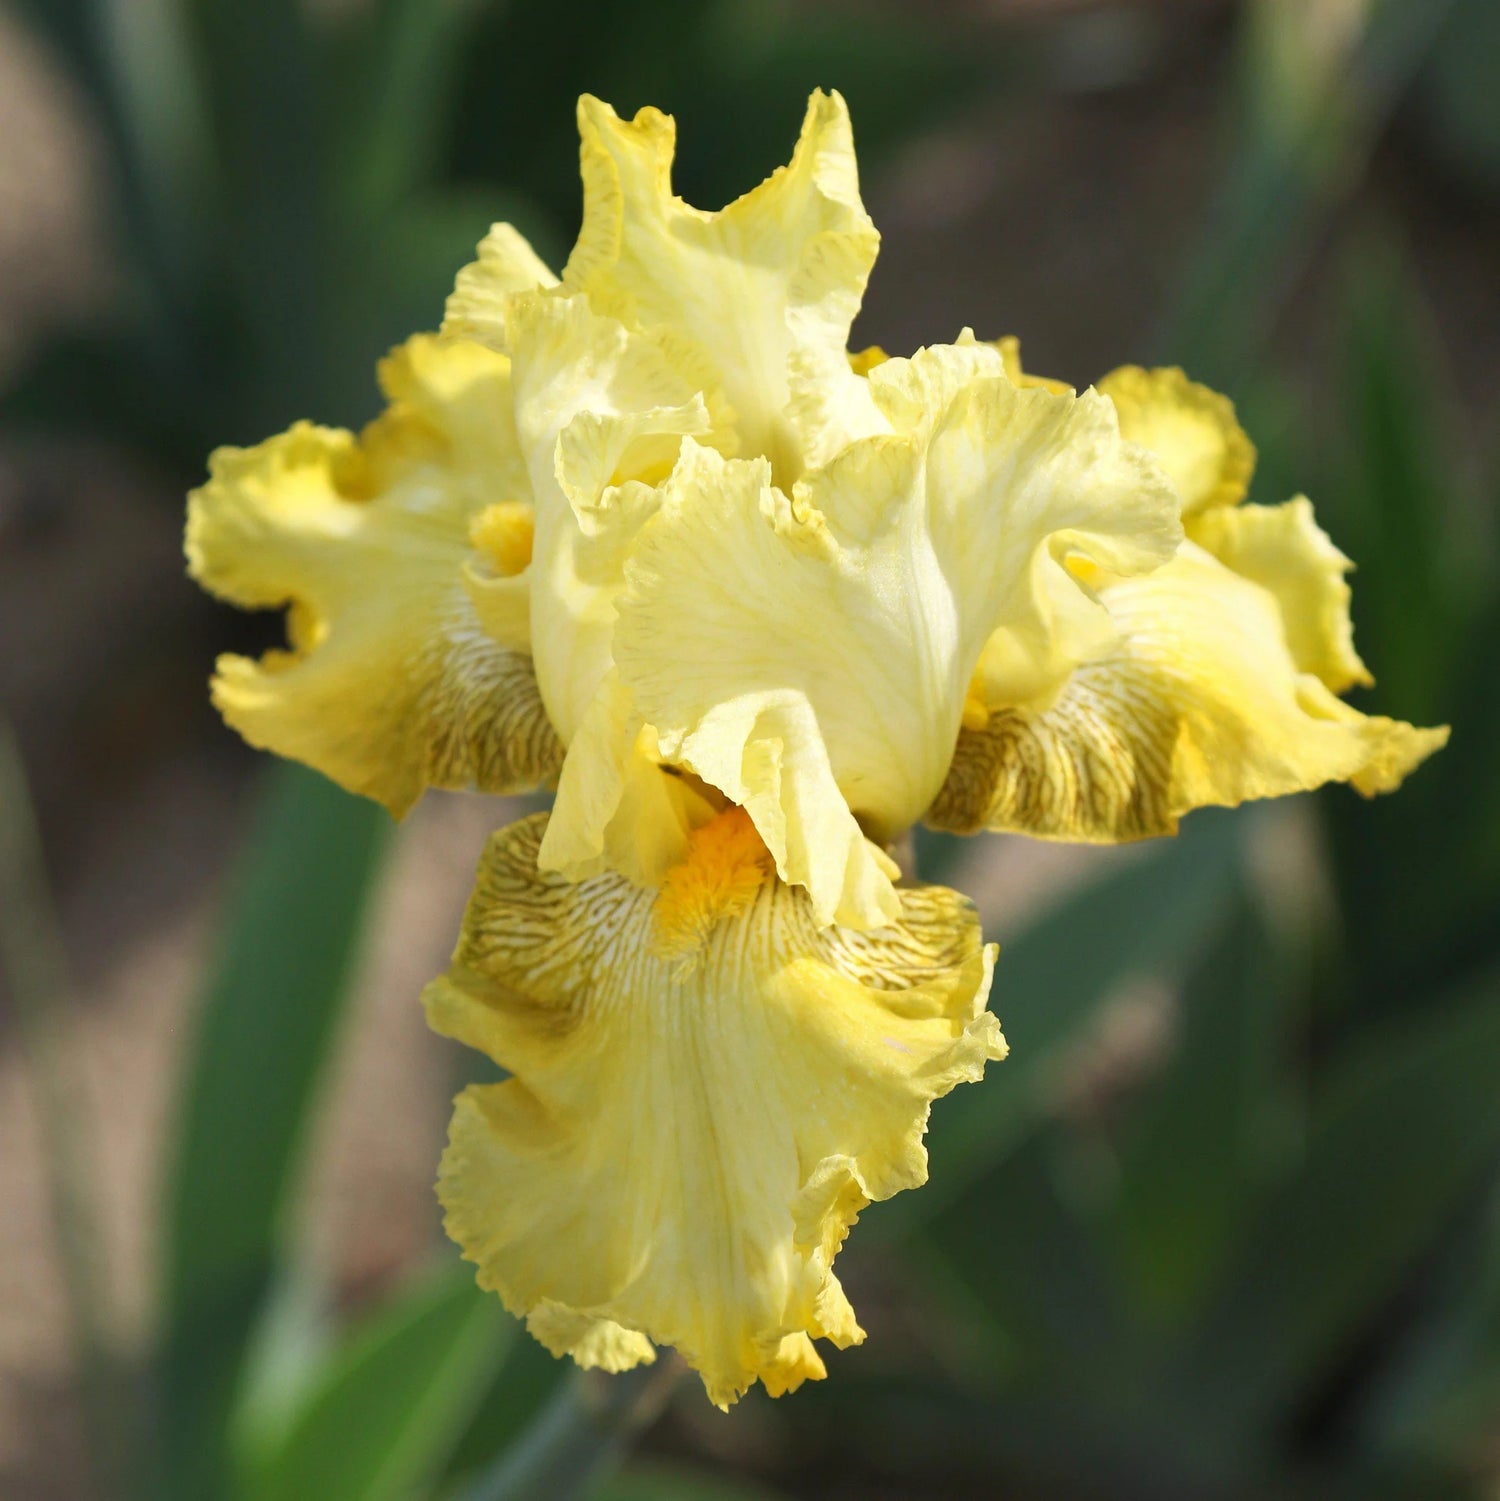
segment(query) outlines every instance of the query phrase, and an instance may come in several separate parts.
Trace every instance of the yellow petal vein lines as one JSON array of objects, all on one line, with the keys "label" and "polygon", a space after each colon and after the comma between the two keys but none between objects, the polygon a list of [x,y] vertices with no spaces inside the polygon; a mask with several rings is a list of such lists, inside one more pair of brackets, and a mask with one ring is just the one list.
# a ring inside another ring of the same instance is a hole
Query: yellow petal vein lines
[{"label": "yellow petal vein lines", "polygon": [[899,918],[878,935],[817,927],[805,896],[758,869],[742,815],[732,811],[686,878],[705,890],[651,893],[612,875],[574,884],[536,870],[542,815],[496,834],[486,854],[452,970],[427,990],[428,1015],[436,1029],[483,1050],[513,1077],[460,1095],[439,1180],[449,1230],[489,1286],[555,1351],[614,1370],[649,1358],[652,1344],[675,1345],[701,1374],[711,1400],[726,1406],[758,1379],[775,1394],[824,1373],[814,1338],[845,1347],[864,1338],[831,1266],[849,1228],[865,1205],[925,1181],[924,1131],[930,1103],[1004,1053],[996,1019],[984,1009],[992,961],[968,902],[943,888],[903,890]]}]

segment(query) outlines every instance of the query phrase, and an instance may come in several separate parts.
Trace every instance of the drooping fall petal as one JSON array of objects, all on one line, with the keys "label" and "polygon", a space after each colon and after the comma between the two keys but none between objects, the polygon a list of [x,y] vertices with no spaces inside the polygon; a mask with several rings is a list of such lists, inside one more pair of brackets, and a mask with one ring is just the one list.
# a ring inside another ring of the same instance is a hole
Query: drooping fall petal
[{"label": "drooping fall petal", "polygon": [[1302,496],[1279,506],[1252,505],[1206,509],[1189,520],[1188,535],[1232,571],[1262,586],[1277,598],[1289,650],[1299,671],[1315,674],[1333,693],[1342,693],[1355,686],[1372,686],[1373,679],[1354,648],[1350,613],[1351,590],[1345,576],[1354,566],[1317,524],[1310,501]]},{"label": "drooping fall petal", "polygon": [[1353,710],[1293,658],[1277,597],[1188,542],[1172,563],[1144,577],[1103,581],[1098,592],[1119,632],[1116,650],[1075,670],[1055,702],[1039,710],[1020,708],[993,713],[983,727],[963,730],[950,774],[927,819],[937,827],[968,833],[986,827],[1066,840],[1112,842],[1175,832],[1178,819],[1193,808],[1288,794],[1346,780],[1367,795],[1390,790],[1448,738],[1446,729],[1426,730]]},{"label": "drooping fall petal", "polygon": [[824,1373],[812,1338],[848,1345],[863,1338],[831,1263],[864,1206],[925,1180],[924,1130],[931,1102],[1004,1053],[996,1021],[985,1009],[991,961],[969,903],[941,887],[902,891],[899,917],[880,934],[817,927],[806,895],[779,882],[748,818],[732,809],[697,831],[685,863],[656,893],[610,875],[573,885],[535,868],[544,817],[525,820],[491,839],[451,971],[427,990],[428,1015],[435,1028],[485,1052],[513,1076],[459,1096],[439,1182],[449,1230],[490,1287],[555,1351],[614,1370],[649,1358],[652,1344],[673,1344],[701,1374],[712,1401],[726,1406],[758,1378],[776,1393]]}]

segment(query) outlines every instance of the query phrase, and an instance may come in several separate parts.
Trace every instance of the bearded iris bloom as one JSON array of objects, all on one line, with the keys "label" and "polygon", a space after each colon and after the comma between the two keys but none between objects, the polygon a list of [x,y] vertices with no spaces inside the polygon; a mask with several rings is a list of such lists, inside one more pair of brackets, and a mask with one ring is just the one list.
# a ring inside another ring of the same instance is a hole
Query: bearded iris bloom
[{"label": "bearded iris bloom", "polygon": [[452,966],[424,997],[434,1028],[486,1053],[511,1076],[460,1094],[438,1183],[449,1230],[490,1288],[557,1354],[620,1371],[675,1345],[725,1406],[758,1379],[775,1394],[825,1373],[813,1339],[846,1346],[864,1337],[831,1264],[861,1210],[926,1178],[923,1136],[931,1102],[1006,1052],[987,1002],[994,954],[963,896],[902,883],[888,848],[913,823],[1107,843],[1172,832],[1184,812],[1345,781],[1367,794],[1393,789],[1447,734],[1360,714],[1337,695],[1370,679],[1351,644],[1345,560],[1299,498],[1277,508],[1243,504],[1255,456],[1227,401],[1172,370],[1122,369],[1082,393],[1023,371],[1015,341],[960,338],[901,359],[846,347],[879,241],[860,201],[850,126],[841,98],[815,94],[790,165],[716,214],[690,208],[672,193],[673,122],[649,108],[627,123],[594,98],[580,101],[584,227],[560,277],[508,225],[495,226],[458,278],[440,333],[414,336],[380,367],[387,410],[359,436],[304,424],[251,450],[221,450],[190,506],[187,549],[193,576],[239,606],[288,608],[288,647],[258,660],[221,658],[212,690],[225,719],[253,744],[303,761],[401,816],[429,786],[501,793],[556,786],[554,809],[499,831],[486,850]]}]

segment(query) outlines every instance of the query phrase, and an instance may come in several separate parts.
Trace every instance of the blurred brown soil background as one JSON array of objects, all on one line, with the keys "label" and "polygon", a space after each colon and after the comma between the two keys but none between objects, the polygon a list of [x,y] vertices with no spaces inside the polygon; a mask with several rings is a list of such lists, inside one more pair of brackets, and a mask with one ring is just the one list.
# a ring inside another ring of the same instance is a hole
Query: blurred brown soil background
[{"label": "blurred brown soil background", "polygon": [[[203,687],[227,621],[183,576],[176,498],[106,445],[51,446],[0,432],[0,698],[20,726],[77,983],[72,1050],[101,1146],[107,1260],[135,1329],[147,1327],[153,1271],[152,1231],[162,1154],[197,976],[221,909],[227,867],[243,835],[257,763],[212,716]],[[1213,188],[1231,35],[1230,5],[1167,3],[1118,11],[1078,4],[1076,88],[984,107],[867,174],[866,198],[885,241],[856,339],[901,352],[972,324],[981,337],[1019,332],[1029,366],[1082,383],[1133,357],[1169,296]],[[310,1253],[347,1306],[367,1299],[434,1252],[440,1233],[430,1187],[457,1064],[448,1046],[426,1033],[416,1001],[421,984],[446,961],[483,838],[510,810],[482,799],[431,795],[403,829],[385,881],[306,1195]],[[0,369],[52,329],[90,317],[111,275],[98,216],[97,157],[85,113],[39,49],[0,9]],[[66,1326],[33,1105],[6,1016],[0,1027],[0,1487],[7,1501],[60,1501],[74,1494],[77,1467]],[[1492,395],[1500,324],[1500,217],[1457,197],[1415,157],[1399,119],[1361,192],[1322,241],[1279,336],[1314,372],[1322,361],[1341,238],[1374,210],[1412,228],[1410,247],[1457,382],[1480,412]],[[991,933],[1003,937],[1041,893],[1102,857],[991,840],[965,873]],[[1035,0],[1028,6],[946,6],[972,25],[1065,8]]]}]

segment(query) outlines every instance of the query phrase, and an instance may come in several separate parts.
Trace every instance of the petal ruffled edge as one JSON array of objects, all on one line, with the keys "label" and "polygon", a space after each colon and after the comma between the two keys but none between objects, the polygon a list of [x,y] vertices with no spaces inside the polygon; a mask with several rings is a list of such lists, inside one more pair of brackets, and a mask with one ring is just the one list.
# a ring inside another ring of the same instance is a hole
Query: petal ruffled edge
[{"label": "petal ruffled edge", "polygon": [[423,997],[432,1027],[488,1054],[513,1076],[460,1094],[438,1183],[448,1230],[490,1288],[556,1352],[615,1369],[646,1358],[651,1343],[674,1344],[702,1376],[712,1400],[725,1407],[759,1378],[774,1396],[824,1372],[810,1338],[856,1344],[863,1336],[830,1266],[861,1209],[926,1179],[923,1138],[931,1102],[1005,1054],[995,1018],[985,1009],[995,950],[982,944],[971,904],[939,887],[903,891],[901,920],[884,934],[815,928],[805,896],[768,876],[749,893],[738,884],[692,956],[656,948],[657,896],[613,875],[574,885],[536,870],[544,814],[495,834],[486,853],[453,966]]},{"label": "petal ruffled edge", "polygon": [[1209,508],[1237,505],[1246,495],[1256,462],[1256,450],[1238,421],[1230,399],[1192,380],[1178,367],[1145,368],[1129,365],[1116,369],[1096,383],[1096,389],[1114,401],[1122,436],[1155,452],[1179,491],[1184,518]]},{"label": "petal ruffled edge", "polygon": [[1448,732],[1360,714],[1291,660],[1276,599],[1189,542],[1175,561],[1152,575],[1112,582],[1100,592],[1120,632],[1118,649],[1076,670],[1055,702],[1041,711],[1013,710],[995,714],[983,728],[962,731],[948,779],[926,819],[932,826],[965,834],[988,828],[1068,841],[1111,843],[1175,833],[1180,816],[1201,806],[1231,806],[1345,780],[1366,796],[1389,791],[1447,740]]},{"label": "petal ruffled edge", "polygon": [[675,345],[680,361],[694,365],[703,390],[727,396],[743,447],[769,456],[783,480],[826,459],[849,441],[882,427],[863,381],[849,368],[844,346],[878,250],[879,236],[862,203],[848,109],[838,92],[811,94],[791,161],[722,209],[710,212],[687,205],[671,188],[676,131],[672,118],[650,107],[623,121],[608,104],[588,94],[580,98],[578,111],[585,204],[583,225],[562,277],[567,289],[585,292],[598,309]]},{"label": "petal ruffled edge", "polygon": [[1316,675],[1332,693],[1340,694],[1355,686],[1372,686],[1374,681],[1354,647],[1350,608],[1352,592],[1346,578],[1354,566],[1316,522],[1311,502],[1300,496],[1279,506],[1215,507],[1189,519],[1188,536],[1230,569],[1268,590],[1277,599],[1289,648],[1298,669]]},{"label": "petal ruffled edge", "polygon": [[520,293],[557,286],[559,280],[515,227],[503,222],[492,225],[477,247],[475,260],[459,270],[453,291],[446,301],[442,330],[443,334],[472,338],[504,352],[508,350],[507,316],[511,299]]}]

